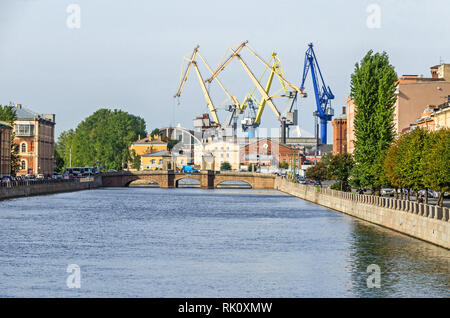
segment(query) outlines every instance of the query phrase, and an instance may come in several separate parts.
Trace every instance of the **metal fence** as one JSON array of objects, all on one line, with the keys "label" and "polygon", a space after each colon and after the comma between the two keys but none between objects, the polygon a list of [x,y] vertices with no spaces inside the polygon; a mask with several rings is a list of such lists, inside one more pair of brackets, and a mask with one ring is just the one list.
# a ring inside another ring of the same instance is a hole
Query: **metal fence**
[{"label": "metal fence", "polygon": [[359,194],[351,192],[344,192],[327,188],[322,188],[309,185],[295,184],[300,187],[305,187],[304,190],[308,191],[314,191],[329,196],[353,201],[358,203],[371,205],[410,213],[429,218],[450,222],[450,209],[445,207],[441,207],[434,205],[430,205],[422,203],[418,203],[414,201],[404,200],[394,198],[377,196],[371,195]]},{"label": "metal fence", "polygon": [[52,179],[30,180],[11,181],[5,182],[0,182],[0,187],[4,188],[8,188],[25,187],[34,185],[51,184],[58,184],[72,182],[72,183],[79,182],[88,182],[93,181],[93,177],[91,181],[90,178],[75,178],[73,179]]}]

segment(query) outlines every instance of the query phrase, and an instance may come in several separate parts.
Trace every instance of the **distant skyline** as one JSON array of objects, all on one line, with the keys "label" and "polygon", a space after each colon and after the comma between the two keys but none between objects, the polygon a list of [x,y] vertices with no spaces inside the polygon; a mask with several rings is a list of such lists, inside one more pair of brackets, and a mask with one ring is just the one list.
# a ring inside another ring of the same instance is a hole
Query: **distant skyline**
[{"label": "distant skyline", "polygon": [[[350,78],[355,66],[370,49],[376,52],[386,51],[399,76],[406,74],[430,76],[429,68],[441,61],[450,63],[450,43],[448,39],[450,28],[450,2],[446,0],[428,2],[416,0],[402,1],[387,0],[371,1],[352,0],[330,1],[226,1],[168,1],[162,2],[130,0],[126,1],[102,0],[1,0],[0,5],[0,104],[19,103],[35,112],[56,114],[56,137],[64,130],[76,127],[79,122],[100,108],[118,108],[146,119],[147,129],[178,124],[191,129],[193,117],[208,112],[196,75],[191,73],[178,105],[173,97],[177,89],[181,68],[182,57],[189,54],[198,43],[201,53],[214,69],[228,47],[249,40],[249,46],[268,61],[272,51],[276,51],[283,63],[286,79],[300,86],[304,56],[308,43],[313,42],[323,75],[336,97],[332,104],[336,115],[340,115],[350,89]],[[254,85],[235,60],[228,66],[220,77],[227,89],[241,100]],[[305,88],[310,97],[297,101],[301,129],[313,133],[313,112],[315,108],[310,77]],[[80,7],[80,28],[69,28],[67,21],[71,14],[67,9],[71,3]],[[278,123],[270,108],[266,106],[261,127],[270,128],[277,127]],[[249,54],[245,52],[244,57],[258,76],[264,68]],[[220,104],[226,96],[212,83],[211,90],[214,103]],[[328,143],[332,141],[332,130],[329,124]],[[284,109],[284,102],[276,101],[278,109]],[[380,9],[379,20],[374,11],[372,6]],[[227,114],[220,110],[220,119],[224,120]],[[202,68],[203,76],[208,77],[207,69]]]}]

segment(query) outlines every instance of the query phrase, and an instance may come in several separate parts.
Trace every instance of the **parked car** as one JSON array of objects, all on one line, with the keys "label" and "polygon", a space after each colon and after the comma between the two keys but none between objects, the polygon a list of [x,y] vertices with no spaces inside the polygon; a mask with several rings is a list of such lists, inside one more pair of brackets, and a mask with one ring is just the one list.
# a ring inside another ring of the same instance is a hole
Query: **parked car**
[{"label": "parked car", "polygon": [[383,195],[390,196],[394,196],[395,194],[395,190],[391,188],[383,188],[380,191],[380,193],[383,197]]},{"label": "parked car", "polygon": [[52,177],[52,179],[57,180],[59,180],[63,178],[64,177],[60,174],[54,174]]},{"label": "parked car", "polygon": [[36,177],[37,180],[44,180],[45,178],[44,174],[38,174]]},{"label": "parked car", "polygon": [[4,176],[3,178],[2,176],[1,182],[3,183],[7,183],[12,181],[12,178],[9,176]]}]

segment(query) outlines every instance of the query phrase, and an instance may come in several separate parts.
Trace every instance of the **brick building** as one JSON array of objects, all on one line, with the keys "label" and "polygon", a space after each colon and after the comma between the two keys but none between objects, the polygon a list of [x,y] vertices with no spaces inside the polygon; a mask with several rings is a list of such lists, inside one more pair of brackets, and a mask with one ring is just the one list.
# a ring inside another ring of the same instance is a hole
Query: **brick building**
[{"label": "brick building", "polygon": [[280,163],[286,163],[290,164],[294,154],[295,154],[295,165],[299,168],[301,168],[301,156],[299,156],[299,149],[283,144],[277,142],[267,138],[263,138],[240,148],[241,163],[247,166],[251,164],[257,164],[262,167],[273,167],[278,168]]},{"label": "brick building", "polygon": [[347,122],[346,107],[344,106],[342,110],[342,115],[339,116],[332,120],[333,134],[333,154],[346,153],[347,151]]},{"label": "brick building", "polygon": [[55,114],[38,114],[17,104],[16,109],[17,119],[14,124],[14,131],[15,135],[14,142],[19,145],[20,167],[17,175],[36,174],[51,175],[54,173],[54,138],[55,118]]},{"label": "brick building", "polygon": [[11,171],[11,136],[12,128],[5,122],[0,121],[0,178],[4,176],[9,176]]}]

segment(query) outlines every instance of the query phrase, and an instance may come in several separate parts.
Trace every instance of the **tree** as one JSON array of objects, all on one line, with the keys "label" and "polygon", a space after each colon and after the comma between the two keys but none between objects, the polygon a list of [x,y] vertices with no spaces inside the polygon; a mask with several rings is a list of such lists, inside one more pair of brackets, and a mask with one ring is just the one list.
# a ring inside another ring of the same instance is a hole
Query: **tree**
[{"label": "tree", "polygon": [[280,168],[285,169],[289,169],[289,164],[286,162],[281,162],[279,165]]},{"label": "tree", "polygon": [[133,148],[132,153],[132,168],[137,170],[138,171],[140,170],[141,164],[141,156],[137,155],[136,154],[135,150]]},{"label": "tree", "polygon": [[450,186],[450,129],[442,129],[430,135],[430,140],[426,143],[422,165],[423,173],[423,181],[426,188],[429,188],[440,192],[439,199],[438,197],[437,205],[442,207],[444,193],[449,190]]},{"label": "tree", "polygon": [[[418,191],[424,188],[424,176],[422,167],[425,153],[425,145],[429,136],[428,130],[418,128],[405,135],[400,146],[400,155],[397,161],[397,169],[402,180],[403,187],[417,191]],[[408,191],[408,200],[409,196],[410,191]]]},{"label": "tree", "polygon": [[351,77],[351,94],[356,106],[356,111],[354,123],[355,131],[355,147],[354,156],[356,163],[352,173],[363,187],[371,187],[375,189],[379,188],[380,175],[384,172],[378,168],[382,161],[379,157],[388,148],[394,137],[393,120],[394,105],[396,100],[395,92],[396,88],[397,76],[392,65],[389,64],[388,56],[385,52],[373,54],[373,51],[369,51],[360,63],[356,63],[354,72]]},{"label": "tree", "polygon": [[150,135],[153,136],[158,136],[162,133],[161,132],[158,128],[154,128],[156,129],[153,129]]},{"label": "tree", "polygon": [[349,191],[349,179],[351,171],[354,165],[354,161],[352,155],[348,153],[344,153],[342,154],[337,154],[331,157],[328,164],[327,171],[327,178],[330,179],[339,180],[340,191]]},{"label": "tree", "polygon": [[[10,168],[10,175],[15,176],[20,167],[19,145],[14,142],[15,136],[14,131],[11,134],[11,139],[10,143],[11,147],[10,161],[11,159]],[[0,120],[7,122],[11,127],[14,127],[14,123],[17,119],[16,111],[13,105],[6,105],[4,106],[0,105]]]},{"label": "tree", "polygon": [[227,171],[232,169],[232,168],[229,162],[226,161],[222,163],[220,167],[221,170],[227,170]]},{"label": "tree", "polygon": [[169,139],[167,142],[167,148],[170,152],[172,150],[175,145],[179,143],[179,140],[173,139]]},{"label": "tree", "polygon": [[75,130],[70,130],[61,134],[58,140],[57,148],[64,160],[67,167],[71,150],[72,155],[72,166],[92,166],[96,164],[97,160],[102,166],[111,169],[120,170],[125,167],[131,159],[131,154],[129,150],[131,143],[137,139],[139,135],[146,135],[144,119],[120,110],[99,109],[80,123]]},{"label": "tree", "polygon": [[325,180],[327,177],[327,167],[324,162],[321,161],[316,163],[317,164],[312,167],[308,168],[305,173],[306,178],[314,180],[319,181]]}]

